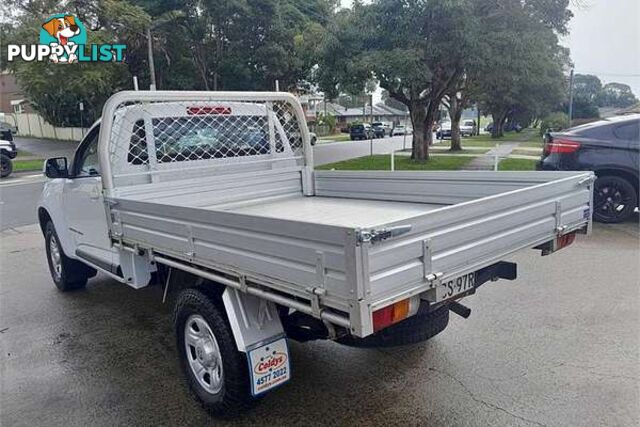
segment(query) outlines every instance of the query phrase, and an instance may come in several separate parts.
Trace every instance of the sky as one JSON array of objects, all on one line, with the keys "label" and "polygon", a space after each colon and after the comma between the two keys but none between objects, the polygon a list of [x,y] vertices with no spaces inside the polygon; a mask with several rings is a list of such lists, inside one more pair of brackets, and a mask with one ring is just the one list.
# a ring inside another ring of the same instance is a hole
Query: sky
[{"label": "sky", "polygon": [[572,0],[572,9],[574,16],[569,25],[570,29],[569,35],[563,38],[562,44],[570,48],[572,59],[575,65],[575,73],[596,75],[605,83],[614,81],[628,84],[636,96],[640,98],[640,0]]}]

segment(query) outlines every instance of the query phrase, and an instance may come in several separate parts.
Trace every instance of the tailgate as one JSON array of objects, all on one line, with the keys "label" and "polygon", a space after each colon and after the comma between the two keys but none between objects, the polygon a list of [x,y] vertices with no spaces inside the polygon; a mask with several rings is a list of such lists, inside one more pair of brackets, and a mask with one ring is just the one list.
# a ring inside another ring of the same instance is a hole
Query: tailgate
[{"label": "tailgate", "polygon": [[569,232],[579,229],[590,230],[593,174],[589,172],[577,172],[571,176],[503,193],[444,207],[409,220],[385,225],[386,228],[411,225],[411,231],[390,239],[362,245],[364,289],[372,311],[396,301],[435,287],[442,281],[490,265],[521,249],[534,247]]}]

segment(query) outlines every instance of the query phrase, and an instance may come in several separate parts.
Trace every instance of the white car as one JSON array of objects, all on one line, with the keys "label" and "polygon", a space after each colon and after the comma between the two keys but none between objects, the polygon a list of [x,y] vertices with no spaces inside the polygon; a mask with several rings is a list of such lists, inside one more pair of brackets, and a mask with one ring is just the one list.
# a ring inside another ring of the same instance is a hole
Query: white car
[{"label": "white car", "polygon": [[463,137],[468,135],[468,137],[473,136],[476,132],[476,125],[475,120],[470,119],[466,119],[461,122],[460,127],[460,132]]},{"label": "white car", "polygon": [[391,136],[404,135],[412,135],[413,131],[411,128],[406,127],[403,125],[397,125],[392,129],[390,134]]}]

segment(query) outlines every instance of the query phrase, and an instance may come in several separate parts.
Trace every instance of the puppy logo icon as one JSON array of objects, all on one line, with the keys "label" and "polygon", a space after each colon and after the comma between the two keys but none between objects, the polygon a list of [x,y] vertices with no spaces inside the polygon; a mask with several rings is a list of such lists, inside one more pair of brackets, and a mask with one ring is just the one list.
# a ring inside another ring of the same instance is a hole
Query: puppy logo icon
[{"label": "puppy logo icon", "polygon": [[88,62],[124,62],[126,45],[105,43],[99,44],[87,44],[88,38],[86,29],[77,17],[68,13],[54,14],[42,24],[39,31],[39,44],[7,44],[7,61],[11,62],[17,59],[27,62],[36,61],[42,61],[66,64]]},{"label": "puppy logo icon", "polygon": [[[87,38],[86,32],[82,23],[72,15],[58,14],[49,18],[42,26],[40,33],[40,44],[48,45],[52,47],[52,53],[49,58],[53,62],[71,63],[76,62],[78,58],[76,53],[77,45],[85,46]],[[60,55],[56,52],[62,52]]]}]

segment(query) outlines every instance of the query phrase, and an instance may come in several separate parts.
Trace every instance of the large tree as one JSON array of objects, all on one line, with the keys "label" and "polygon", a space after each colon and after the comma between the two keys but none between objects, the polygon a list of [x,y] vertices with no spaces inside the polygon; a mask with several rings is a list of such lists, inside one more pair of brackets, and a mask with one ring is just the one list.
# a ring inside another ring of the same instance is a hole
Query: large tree
[{"label": "large tree", "polygon": [[526,112],[528,116],[540,116],[560,103],[565,96],[566,88],[563,70],[568,58],[567,52],[559,46],[557,33],[565,33],[567,21],[571,15],[566,9],[568,0],[544,0],[515,2],[507,0],[484,0],[478,12],[486,34],[482,48],[483,59],[478,71],[479,99],[483,110],[491,114],[493,119],[492,137],[501,137],[503,133],[503,126],[509,117],[515,114],[521,115]]},{"label": "large tree", "polygon": [[[390,97],[406,105],[409,111],[414,131],[412,153],[414,159],[423,161],[429,158],[428,148],[432,141],[432,128],[442,98],[464,72],[469,52],[474,52],[476,40],[475,21],[472,15],[472,0],[431,1],[408,0],[378,0],[366,5],[356,2],[352,9],[342,12],[336,21],[336,25],[329,29],[324,58],[321,62],[321,74],[320,85],[328,94],[343,91],[347,87],[360,84],[366,79],[377,79],[381,87],[387,91]],[[340,56],[335,53],[339,48]]]},{"label": "large tree", "polygon": [[638,103],[638,100],[633,93],[629,85],[616,82],[612,82],[604,85],[599,96],[599,105],[602,106],[623,108],[632,106]]}]

